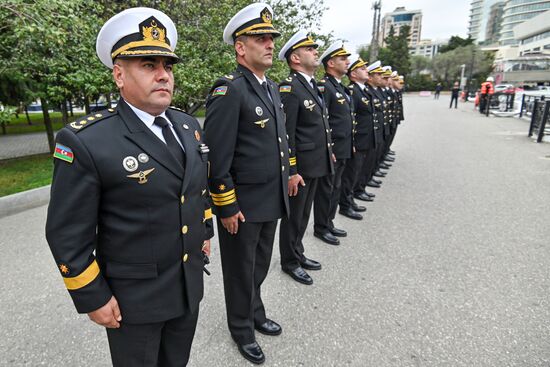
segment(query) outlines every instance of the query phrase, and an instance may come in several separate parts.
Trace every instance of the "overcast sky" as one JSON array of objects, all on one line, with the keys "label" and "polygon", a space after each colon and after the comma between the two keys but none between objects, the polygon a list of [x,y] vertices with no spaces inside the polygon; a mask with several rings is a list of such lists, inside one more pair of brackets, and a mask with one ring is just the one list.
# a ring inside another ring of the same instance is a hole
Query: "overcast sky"
[{"label": "overcast sky", "polygon": [[[444,39],[454,35],[466,37],[469,17],[470,0],[382,0],[381,19],[385,13],[394,11],[396,7],[404,6],[408,10],[422,10],[422,20],[421,39]],[[351,52],[355,52],[358,45],[370,43],[372,35],[372,25],[373,19],[372,0],[324,0],[325,4],[329,9],[324,13],[321,32],[326,33],[332,31],[335,37],[347,40],[346,46]]]}]

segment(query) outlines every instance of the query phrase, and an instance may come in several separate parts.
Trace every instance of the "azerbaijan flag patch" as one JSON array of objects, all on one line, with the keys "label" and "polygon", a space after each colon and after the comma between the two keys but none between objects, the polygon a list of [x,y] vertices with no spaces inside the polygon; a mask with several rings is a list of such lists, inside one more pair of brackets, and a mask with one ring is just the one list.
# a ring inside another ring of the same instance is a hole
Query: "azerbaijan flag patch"
[{"label": "azerbaijan flag patch", "polygon": [[71,149],[65,146],[58,143],[56,143],[54,154],[53,157],[65,161],[69,163],[72,163],[74,159],[74,155]]}]

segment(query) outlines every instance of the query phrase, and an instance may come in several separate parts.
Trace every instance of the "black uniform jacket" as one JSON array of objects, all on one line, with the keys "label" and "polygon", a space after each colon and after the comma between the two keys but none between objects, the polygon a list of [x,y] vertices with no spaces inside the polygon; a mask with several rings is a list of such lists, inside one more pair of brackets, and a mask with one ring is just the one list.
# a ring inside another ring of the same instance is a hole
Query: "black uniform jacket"
[{"label": "black uniform jacket", "polygon": [[169,109],[165,113],[172,123],[185,149],[185,170],[169,151],[166,145],[141,121],[124,101],[120,100],[116,109],[111,109],[80,119],[60,131],[56,138],[57,148],[69,159],[56,159],[46,229],[46,237],[65,283],[79,312],[86,313],[100,308],[114,295],[119,303],[124,323],[148,323],[162,321],[182,315],[187,310],[195,311],[203,295],[203,258],[201,249],[204,240],[213,236],[207,186],[207,153],[201,147],[201,129],[196,119],[179,110]]},{"label": "black uniform jacket", "polygon": [[293,71],[280,85],[279,89],[286,116],[286,130],[289,137],[290,159],[290,175],[298,173],[305,178],[316,178],[328,175],[334,172],[332,157],[332,147],[330,127],[328,120],[328,112],[324,103],[322,94],[318,91],[314,90],[310,83],[300,73]]},{"label": "black uniform jacket", "polygon": [[375,114],[375,119],[374,128],[375,134],[377,138],[377,144],[381,144],[384,136],[384,114],[383,101],[376,87],[366,84],[365,92],[372,97],[371,98]]},{"label": "black uniform jacket", "polygon": [[402,91],[398,90],[397,92],[396,90],[397,102],[397,109],[399,117],[399,125],[404,119],[403,102],[403,98]]},{"label": "black uniform jacket", "polygon": [[379,135],[375,134],[375,133],[380,127],[374,105],[372,96],[357,84],[352,82],[348,87],[352,96],[356,123],[357,123],[355,127],[354,144],[358,151],[364,151],[374,149],[379,142]]},{"label": "black uniform jacket", "polygon": [[205,136],[210,149],[210,163],[209,182],[215,214],[222,218],[229,217],[241,211],[248,222],[264,222],[278,219],[289,212],[288,203],[289,151],[284,119],[284,113],[277,86],[272,80],[267,80],[272,102],[252,72],[240,64],[235,72],[218,79],[210,91],[206,104]]},{"label": "black uniform jacket", "polygon": [[332,130],[333,152],[337,159],[346,159],[351,158],[353,149],[353,109],[351,97],[348,94],[348,90],[331,75],[326,74],[324,78],[320,80],[319,87],[323,93],[325,102],[329,113],[329,123]]}]

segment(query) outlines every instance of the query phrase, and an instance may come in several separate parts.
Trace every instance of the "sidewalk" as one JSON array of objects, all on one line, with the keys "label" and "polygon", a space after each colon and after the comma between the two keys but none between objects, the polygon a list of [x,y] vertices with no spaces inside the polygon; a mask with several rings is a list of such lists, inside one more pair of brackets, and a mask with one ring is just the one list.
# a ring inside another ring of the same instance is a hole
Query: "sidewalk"
[{"label": "sidewalk", "polygon": [[[471,110],[472,104],[460,104],[458,109],[448,110],[448,101],[406,95],[405,100],[406,121],[400,126],[393,148],[398,155],[381,188],[372,190],[376,195],[375,202],[369,203],[364,221],[353,221],[338,215],[335,224],[349,233],[340,246],[329,246],[313,237],[311,222],[304,239],[307,256],[322,262],[323,270],[309,272],[315,281],[311,287],[298,284],[281,271],[277,235],[271,267],[262,291],[268,315],[283,326],[283,334],[276,337],[256,335],[267,357],[265,367],[442,367],[502,366],[511,367],[549,366],[550,362],[550,285],[548,240],[550,236],[550,191],[545,189],[550,181],[550,145],[533,143],[526,135],[528,122],[516,119],[485,117]],[[76,314],[44,238],[46,206],[0,219],[0,293],[0,356],[0,366],[110,366],[105,330],[90,322],[86,316]],[[218,240],[214,239],[210,269],[212,276],[205,278],[205,292],[189,367],[227,367],[252,366],[240,356],[227,331]]]}]

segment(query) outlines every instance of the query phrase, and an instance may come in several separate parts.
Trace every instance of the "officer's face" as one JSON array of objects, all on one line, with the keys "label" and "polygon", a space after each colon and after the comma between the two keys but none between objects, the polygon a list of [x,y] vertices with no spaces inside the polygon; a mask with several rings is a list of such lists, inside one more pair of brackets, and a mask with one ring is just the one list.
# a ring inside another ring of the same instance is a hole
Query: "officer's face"
[{"label": "officer's face", "polygon": [[262,35],[254,35],[245,37],[241,40],[236,41],[235,48],[237,53],[244,61],[247,66],[254,70],[264,71],[272,66],[272,62],[274,47],[274,40],[272,34],[266,34]]},{"label": "officer's face", "polygon": [[347,56],[337,56],[330,59],[328,63],[332,63],[332,67],[335,72],[342,76],[346,74],[350,64],[349,60]]},{"label": "officer's face", "polygon": [[352,75],[353,79],[363,84],[368,80],[368,74],[366,65],[353,70]]},{"label": "officer's face", "polygon": [[302,47],[297,49],[294,53],[296,55],[300,65],[305,69],[309,71],[314,71],[318,67],[320,63],[318,50],[316,48],[309,46],[311,47]]},{"label": "officer's face", "polygon": [[141,57],[135,58],[117,60],[113,69],[113,76],[123,98],[128,102],[139,109],[156,116],[165,111],[171,103],[174,84],[172,61],[168,58],[164,57]]},{"label": "officer's face", "polygon": [[379,73],[375,73],[371,75],[371,79],[373,84],[378,87],[383,86],[383,79]]}]

